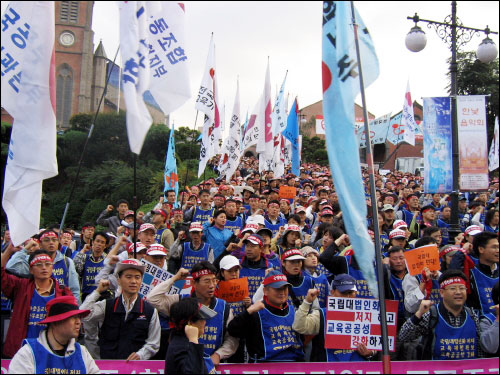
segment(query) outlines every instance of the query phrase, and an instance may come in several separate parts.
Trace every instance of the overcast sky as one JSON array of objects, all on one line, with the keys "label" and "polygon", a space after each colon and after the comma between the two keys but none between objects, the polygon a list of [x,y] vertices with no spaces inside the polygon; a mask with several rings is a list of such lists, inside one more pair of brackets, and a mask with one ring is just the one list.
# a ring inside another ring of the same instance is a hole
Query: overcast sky
[{"label": "overcast sky", "polygon": [[[216,45],[216,61],[219,83],[219,97],[226,106],[226,119],[230,119],[236,88],[236,80],[239,75],[241,102],[241,116],[252,110],[263,89],[267,59],[269,55],[273,97],[288,70],[286,89],[290,94],[290,107],[294,96],[298,95],[300,108],[322,100],[321,70],[321,46],[322,2],[209,2],[191,2],[186,3],[187,50],[190,66],[192,98],[170,115],[177,126],[193,126],[195,118],[194,102],[202,77],[212,31]],[[436,96],[446,96],[446,74],[448,67],[446,60],[451,54],[447,46],[437,35],[435,31],[420,23],[427,35],[427,47],[419,53],[413,53],[407,50],[404,43],[405,37],[413,25],[413,21],[405,19],[417,12],[421,18],[442,21],[451,13],[451,1],[413,2],[401,1],[393,2],[354,2],[372,36],[380,65],[380,76],[367,90],[367,109],[378,117],[390,111],[396,113],[402,109],[405,89],[409,78],[413,99],[422,103],[421,97]],[[118,7],[115,2],[95,1],[93,23],[95,49],[102,38],[108,58],[113,59],[119,42],[119,24]],[[466,27],[484,28],[488,25],[494,32],[499,30],[499,1],[466,1],[457,3],[458,16]],[[483,38],[482,34],[474,37],[466,46],[465,50],[475,51]],[[202,126],[202,116],[198,116],[197,126]],[[498,34],[491,37],[498,46]],[[8,3],[2,1],[2,13]]]}]

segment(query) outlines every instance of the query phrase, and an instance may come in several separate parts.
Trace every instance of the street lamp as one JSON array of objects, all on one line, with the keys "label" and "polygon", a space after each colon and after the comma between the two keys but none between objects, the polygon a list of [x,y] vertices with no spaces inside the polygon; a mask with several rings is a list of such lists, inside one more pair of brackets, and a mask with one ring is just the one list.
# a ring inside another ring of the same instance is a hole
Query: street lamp
[{"label": "street lamp", "polygon": [[451,78],[450,94],[451,100],[452,122],[452,148],[453,190],[451,196],[452,210],[450,230],[451,237],[453,238],[461,231],[459,223],[458,212],[459,172],[458,135],[457,122],[456,104],[457,88],[456,84],[457,68],[457,63],[456,59],[457,49],[466,44],[471,40],[474,35],[482,33],[486,34],[486,37],[479,46],[476,55],[481,62],[488,63],[494,60],[497,55],[497,47],[489,37],[489,34],[498,34],[498,32],[493,32],[487,27],[483,30],[464,26],[457,17],[457,1],[452,1],[452,13],[445,18],[444,22],[433,21],[420,18],[417,13],[412,17],[406,18],[414,21],[415,25],[406,36],[405,43],[408,49],[413,52],[418,52],[425,48],[426,42],[426,37],[425,32],[416,24],[419,22],[426,22],[428,28],[434,27],[435,31],[442,40],[449,45],[451,52],[450,74]]}]

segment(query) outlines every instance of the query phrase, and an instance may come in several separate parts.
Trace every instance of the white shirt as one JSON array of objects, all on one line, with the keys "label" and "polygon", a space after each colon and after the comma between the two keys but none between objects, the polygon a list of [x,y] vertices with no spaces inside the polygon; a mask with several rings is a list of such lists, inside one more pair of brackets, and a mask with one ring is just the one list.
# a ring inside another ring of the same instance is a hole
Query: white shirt
[{"label": "white shirt", "polygon": [[[30,346],[26,344],[19,349],[10,362],[8,373],[11,374],[36,374],[35,361],[33,352]],[[88,374],[99,374],[100,371],[92,357],[85,346],[81,345],[81,353]],[[48,344],[46,336],[46,330],[41,331],[37,340],[44,348],[53,353]],[[75,350],[75,339],[71,339],[67,347],[65,356],[71,355]]]}]

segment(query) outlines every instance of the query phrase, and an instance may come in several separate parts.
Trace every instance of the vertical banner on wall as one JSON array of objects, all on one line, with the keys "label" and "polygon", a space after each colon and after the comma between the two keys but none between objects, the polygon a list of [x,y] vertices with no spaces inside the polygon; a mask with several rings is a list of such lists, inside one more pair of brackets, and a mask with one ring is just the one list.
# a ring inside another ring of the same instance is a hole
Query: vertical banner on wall
[{"label": "vertical banner on wall", "polygon": [[452,159],[452,135],[451,112],[451,102],[449,97],[437,97],[433,98],[424,98],[424,109],[423,113],[424,117],[424,152],[425,180],[424,189],[426,193],[451,193],[453,186]]},{"label": "vertical banner on wall", "polygon": [[457,120],[459,147],[460,183],[460,190],[467,191],[488,190],[488,157],[487,134],[487,124],[486,115],[485,96],[480,95],[474,96],[457,96]]}]

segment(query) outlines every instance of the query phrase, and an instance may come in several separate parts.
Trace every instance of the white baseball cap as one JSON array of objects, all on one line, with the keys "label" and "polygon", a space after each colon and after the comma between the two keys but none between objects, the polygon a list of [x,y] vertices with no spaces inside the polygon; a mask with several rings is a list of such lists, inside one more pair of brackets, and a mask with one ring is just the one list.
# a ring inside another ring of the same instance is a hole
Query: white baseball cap
[{"label": "white baseball cap", "polygon": [[238,266],[241,270],[241,266],[238,260],[235,256],[231,255],[227,255],[223,257],[220,262],[220,269],[229,270],[236,266]]}]

